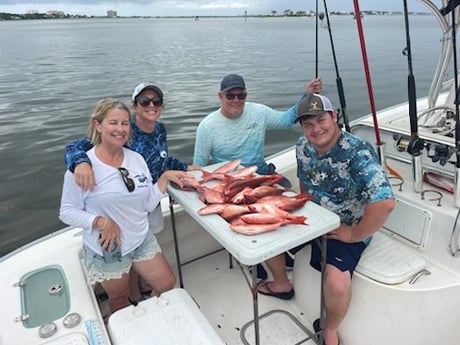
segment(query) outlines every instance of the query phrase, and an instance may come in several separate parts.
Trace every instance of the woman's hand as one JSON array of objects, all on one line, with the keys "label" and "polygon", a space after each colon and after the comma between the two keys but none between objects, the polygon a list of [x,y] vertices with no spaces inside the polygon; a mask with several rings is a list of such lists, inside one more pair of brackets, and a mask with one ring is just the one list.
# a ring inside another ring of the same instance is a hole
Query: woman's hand
[{"label": "woman's hand", "polygon": [[173,170],[168,170],[163,173],[159,178],[157,182],[159,188],[161,192],[165,192],[168,184],[168,182],[172,182],[179,186],[181,188],[183,188],[184,184],[184,180],[188,178],[193,178],[193,176],[183,171]]},{"label": "woman's hand", "polygon": [[76,184],[81,188],[86,191],[90,191],[94,189],[95,184],[95,180],[94,173],[92,167],[89,163],[84,162],[76,166],[74,170],[74,176]]},{"label": "woman's hand", "polygon": [[188,165],[187,171],[201,171],[202,169],[202,167],[198,165],[194,165],[190,164],[192,165]]},{"label": "woman's hand", "polygon": [[102,219],[98,223],[101,228],[99,228],[100,234],[99,238],[99,242],[103,250],[107,250],[112,247],[115,242],[121,249],[121,242],[120,229],[117,223],[109,218],[103,217],[99,217]]}]

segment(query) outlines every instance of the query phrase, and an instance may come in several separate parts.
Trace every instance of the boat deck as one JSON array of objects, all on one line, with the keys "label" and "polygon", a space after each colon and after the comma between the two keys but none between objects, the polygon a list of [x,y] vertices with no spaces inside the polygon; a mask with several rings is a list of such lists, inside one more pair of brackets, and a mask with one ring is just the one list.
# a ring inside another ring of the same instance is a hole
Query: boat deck
[{"label": "boat deck", "polygon": [[[233,259],[233,268],[230,269],[229,254],[223,250],[183,266],[182,270],[185,290],[189,293],[199,306],[202,312],[225,343],[234,345],[245,344],[240,337],[240,330],[253,319],[253,305],[252,294],[248,285],[249,273],[246,267],[242,268]],[[304,341],[308,336],[302,328],[313,329],[311,322],[305,319],[303,313],[295,304],[295,297],[290,302],[271,297],[258,294],[258,301],[260,320],[260,336],[261,344],[267,344],[289,345],[301,343],[306,344],[315,344],[312,340]],[[252,325],[245,330],[245,336],[249,344],[254,344],[254,334]]]}]

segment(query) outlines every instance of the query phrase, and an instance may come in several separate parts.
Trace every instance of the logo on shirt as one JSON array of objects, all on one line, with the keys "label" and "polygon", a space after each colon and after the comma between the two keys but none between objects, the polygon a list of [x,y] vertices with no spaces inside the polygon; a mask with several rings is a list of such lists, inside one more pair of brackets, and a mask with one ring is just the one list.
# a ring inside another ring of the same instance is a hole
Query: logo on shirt
[{"label": "logo on shirt", "polygon": [[136,187],[139,188],[144,188],[148,186],[148,178],[144,175],[146,174],[139,174],[141,175],[136,175],[133,177],[137,180]]}]

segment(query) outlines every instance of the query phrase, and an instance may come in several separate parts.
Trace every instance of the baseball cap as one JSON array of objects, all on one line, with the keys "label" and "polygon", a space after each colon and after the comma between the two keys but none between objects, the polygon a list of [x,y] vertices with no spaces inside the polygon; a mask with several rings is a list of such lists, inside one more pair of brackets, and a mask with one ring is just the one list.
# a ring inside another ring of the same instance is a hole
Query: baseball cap
[{"label": "baseball cap", "polygon": [[333,111],[332,105],[329,99],[323,95],[312,93],[314,94],[310,94],[299,103],[297,111],[297,116],[294,121],[295,122],[299,121],[302,117],[307,116],[321,115],[329,111]]},{"label": "baseball cap", "polygon": [[245,83],[243,77],[240,76],[236,74],[231,74],[224,77],[221,82],[220,91],[221,91],[225,92],[235,88],[240,88],[244,89],[246,88]]},{"label": "baseball cap", "polygon": [[163,93],[160,88],[152,83],[148,82],[142,82],[136,86],[133,92],[132,99],[133,103],[135,101],[136,97],[146,89],[150,89],[157,93],[161,100],[163,100]]}]

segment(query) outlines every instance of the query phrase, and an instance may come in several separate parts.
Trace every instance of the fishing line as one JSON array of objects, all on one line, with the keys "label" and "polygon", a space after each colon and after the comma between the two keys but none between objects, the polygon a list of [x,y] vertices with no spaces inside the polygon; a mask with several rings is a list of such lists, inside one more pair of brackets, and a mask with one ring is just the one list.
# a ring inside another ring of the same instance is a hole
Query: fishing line
[{"label": "fishing line", "polygon": [[330,22],[326,2],[326,0],[323,0],[326,19],[329,35],[334,64],[335,69],[336,73],[336,81],[339,97],[340,104],[345,128],[347,132],[350,132],[350,129],[348,117],[346,109],[346,104],[342,80],[339,73],[334,44]]}]

